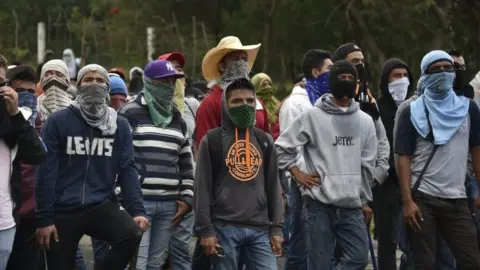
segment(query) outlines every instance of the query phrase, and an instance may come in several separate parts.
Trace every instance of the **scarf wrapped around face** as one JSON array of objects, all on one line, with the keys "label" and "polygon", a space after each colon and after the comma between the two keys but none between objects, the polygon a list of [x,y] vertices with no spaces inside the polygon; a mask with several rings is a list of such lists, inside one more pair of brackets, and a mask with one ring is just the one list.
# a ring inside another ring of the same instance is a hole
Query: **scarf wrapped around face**
[{"label": "scarf wrapped around face", "polygon": [[244,60],[236,60],[238,61],[231,62],[226,68],[218,82],[221,88],[224,89],[233,81],[240,78],[249,78],[248,73],[249,75],[249,69],[248,62]]},{"label": "scarf wrapped around face", "polygon": [[179,110],[182,116],[184,114],[185,94],[185,78],[181,78],[176,80],[175,88],[174,93],[174,102],[178,110]]},{"label": "scarf wrapped around face", "polygon": [[[47,62],[42,67],[40,79],[40,86],[44,92],[38,99],[38,109],[42,122],[46,120],[52,113],[65,108],[69,106],[72,102],[68,95],[67,90],[69,86],[70,80],[68,68],[62,60],[55,59]],[[46,78],[46,72],[53,71],[62,74],[62,76],[54,75]]]},{"label": "scarf wrapped around face", "polygon": [[272,124],[276,121],[277,116],[276,111],[278,106],[280,102],[275,98],[274,93],[273,84],[271,78],[267,74],[263,73],[259,73],[252,78],[251,81],[254,86],[256,90],[256,95],[259,99],[263,101],[266,107],[269,119],[269,123]]},{"label": "scarf wrapped around face", "polygon": [[165,83],[157,82],[152,81],[150,78],[143,76],[144,84],[144,97],[148,107],[153,122],[155,126],[159,126],[163,128],[169,125],[173,118],[174,96],[175,85],[170,85]]},{"label": "scarf wrapped around face", "polygon": [[87,123],[89,125],[94,128],[98,128],[104,136],[113,135],[115,134],[117,127],[116,121],[117,119],[117,112],[106,104],[109,97],[108,88],[107,86],[103,86],[96,84],[92,85],[82,86],[78,87],[78,94],[76,99],[72,105],[79,109],[83,118]]},{"label": "scarf wrapped around face", "polygon": [[59,110],[64,109],[70,105],[72,101],[69,96],[67,92],[68,86],[69,86],[65,78],[62,78],[54,75],[46,79],[42,80],[41,85],[45,92],[39,97],[38,102],[38,110],[40,113],[42,122],[46,121],[46,120],[50,115]]}]

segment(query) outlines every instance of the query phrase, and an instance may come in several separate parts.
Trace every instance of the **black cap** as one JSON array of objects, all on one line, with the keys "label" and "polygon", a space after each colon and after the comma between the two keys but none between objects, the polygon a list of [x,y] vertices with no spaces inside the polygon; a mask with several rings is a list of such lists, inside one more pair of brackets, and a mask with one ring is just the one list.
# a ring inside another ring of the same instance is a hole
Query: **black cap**
[{"label": "black cap", "polygon": [[337,48],[333,55],[333,62],[335,62],[340,60],[344,60],[347,56],[349,54],[353,52],[360,51],[361,51],[361,48],[357,45],[353,43],[346,43]]},{"label": "black cap", "polygon": [[26,81],[31,82],[37,83],[38,79],[36,74],[32,67],[25,65],[21,65],[10,69],[7,72],[7,77],[9,81],[18,80]]}]

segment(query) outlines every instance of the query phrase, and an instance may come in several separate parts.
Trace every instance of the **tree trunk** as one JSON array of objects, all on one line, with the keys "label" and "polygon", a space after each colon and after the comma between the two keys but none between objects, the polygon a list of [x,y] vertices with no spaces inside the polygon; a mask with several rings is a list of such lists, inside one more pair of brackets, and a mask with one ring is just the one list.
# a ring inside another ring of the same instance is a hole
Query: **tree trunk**
[{"label": "tree trunk", "polygon": [[191,76],[194,77],[195,77],[196,73],[196,62],[197,54],[196,56],[197,50],[197,39],[196,30],[197,26],[196,21],[196,17],[194,16],[192,16],[192,37],[193,41],[192,52],[192,63],[191,65],[192,69]]}]

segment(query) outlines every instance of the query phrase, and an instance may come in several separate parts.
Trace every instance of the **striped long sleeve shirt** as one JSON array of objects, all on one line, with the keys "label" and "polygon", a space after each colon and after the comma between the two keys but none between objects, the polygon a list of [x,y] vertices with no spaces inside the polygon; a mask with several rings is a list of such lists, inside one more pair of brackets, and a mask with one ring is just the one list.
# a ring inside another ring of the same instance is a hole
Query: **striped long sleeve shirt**
[{"label": "striped long sleeve shirt", "polygon": [[144,98],[143,94],[139,94],[134,100],[122,107],[119,113],[127,119],[130,124],[132,130],[135,161],[139,174],[143,194],[145,200],[182,200],[192,207],[193,193],[193,158],[188,134],[186,124],[179,112],[175,108],[173,118],[170,124],[164,128],[159,127],[154,125]]}]

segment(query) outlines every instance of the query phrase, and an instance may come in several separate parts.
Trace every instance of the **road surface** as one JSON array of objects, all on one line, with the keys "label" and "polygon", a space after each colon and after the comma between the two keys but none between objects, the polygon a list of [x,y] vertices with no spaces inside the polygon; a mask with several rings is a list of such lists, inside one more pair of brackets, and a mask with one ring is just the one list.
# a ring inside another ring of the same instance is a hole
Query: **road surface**
[{"label": "road surface", "polygon": [[[93,256],[90,237],[86,236],[84,236],[81,240],[80,245],[82,249],[85,260],[87,264],[88,270],[93,270]],[[278,261],[278,270],[283,270],[284,260],[283,258],[279,258]],[[400,255],[401,255],[400,251],[397,251],[397,264],[399,264],[400,260]],[[373,265],[372,267],[371,261],[366,269],[367,270],[373,270]],[[192,242],[191,248],[193,253],[194,246],[195,242]],[[374,241],[375,251],[376,249],[376,241]],[[369,255],[369,262],[371,257]]]}]

